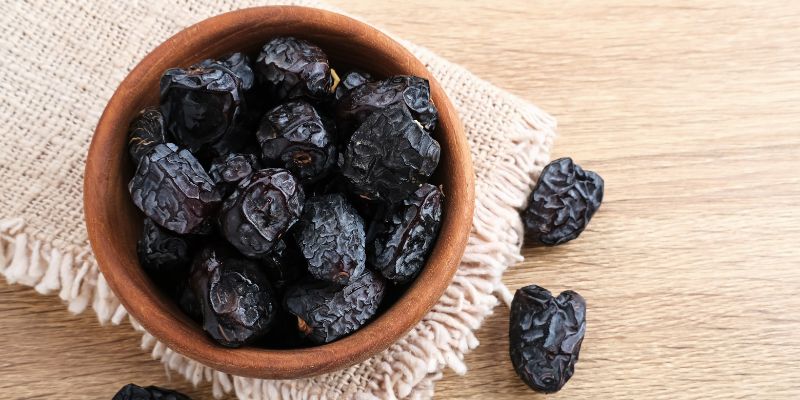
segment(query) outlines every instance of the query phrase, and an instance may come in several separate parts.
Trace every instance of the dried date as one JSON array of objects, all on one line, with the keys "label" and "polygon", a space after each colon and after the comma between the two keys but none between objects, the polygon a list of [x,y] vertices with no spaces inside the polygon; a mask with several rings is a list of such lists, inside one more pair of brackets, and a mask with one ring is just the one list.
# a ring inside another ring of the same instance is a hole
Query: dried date
[{"label": "dried date", "polygon": [[186,150],[180,150],[173,144],[158,144],[140,162],[136,171],[128,186],[133,202],[148,217],[161,226],[178,234],[188,234],[202,228],[203,222],[215,212],[221,202],[221,195],[211,179],[193,155]]},{"label": "dried date", "polygon": [[297,98],[302,96],[319,99],[329,96],[333,82],[328,57],[319,47],[304,40],[291,37],[279,37],[271,40],[264,45],[256,60],[255,64],[258,75],[270,94],[277,99]]},{"label": "dried date", "polygon": [[555,298],[547,290],[535,285],[531,285],[517,290],[511,305],[509,337],[511,361],[517,374],[530,388],[543,393],[552,393],[561,389],[574,373],[574,367],[577,362],[586,327],[585,322],[586,305],[584,299],[578,294],[572,291],[565,291]]},{"label": "dried date", "polygon": [[363,220],[356,211],[341,194],[332,194],[314,197],[308,200],[301,218],[295,231],[295,240],[308,264],[308,270],[315,278],[342,285],[346,284],[361,273],[365,267],[365,236]]},{"label": "dried date", "polygon": [[206,248],[197,257],[193,264],[190,280],[190,285],[195,296],[199,302],[203,320],[203,329],[220,344],[230,347],[237,347],[251,342],[265,335],[270,329],[277,311],[273,289],[258,264],[250,260],[238,259],[225,255],[223,251],[212,248]]},{"label": "dried date", "polygon": [[268,168],[257,171],[239,183],[236,189],[224,202],[219,218],[221,231],[225,238],[244,255],[250,257],[260,257],[269,253],[273,247],[299,218],[302,212],[305,196],[302,188],[296,178],[286,169]]},{"label": "dried date", "polygon": [[160,107],[167,129],[179,143],[194,152],[218,141],[232,131],[238,119],[242,97],[240,80],[227,68],[213,66],[185,69],[174,68],[166,71],[161,79]]},{"label": "dried date", "polygon": [[429,178],[438,165],[440,154],[440,144],[417,124],[406,109],[400,108],[391,108],[374,112],[359,128],[350,139],[345,151],[341,170],[344,177],[348,180],[356,194],[366,199],[387,202],[398,202],[407,198]]},{"label": "dried date", "polygon": [[335,99],[339,100],[347,94],[351,90],[356,87],[368,82],[372,82],[373,80],[371,75],[365,72],[355,70],[349,72],[343,76],[339,84],[335,90]]},{"label": "dried date", "polygon": [[244,153],[231,153],[223,158],[219,157],[213,161],[209,170],[209,174],[224,196],[230,195],[235,189],[239,182],[247,178],[260,168],[260,163],[255,155]]},{"label": "dried date", "polygon": [[124,386],[115,394],[112,400],[191,400],[189,397],[179,392],[154,386],[142,387],[131,383]]},{"label": "dried date", "polygon": [[372,244],[369,260],[371,265],[388,279],[398,283],[406,283],[415,278],[423,266],[436,240],[441,222],[443,194],[439,188],[429,184],[425,184],[399,206],[387,221],[383,222],[378,234]]},{"label": "dried date", "polygon": [[290,287],[287,291],[284,301],[285,308],[297,317],[298,328],[302,334],[315,343],[328,343],[353,332],[362,326],[375,315],[384,296],[385,284],[381,276],[369,270],[365,270],[344,287],[327,282],[317,281],[312,281]]},{"label": "dried date", "polygon": [[304,182],[313,182],[325,176],[334,164],[336,159],[336,149],[334,141],[333,132],[326,126],[318,113],[311,104],[304,101],[292,101],[274,108],[265,114],[256,135],[262,151],[262,160],[271,165],[286,168],[298,177]]},{"label": "dried date", "polygon": [[594,172],[584,170],[569,158],[562,158],[553,161],[544,168],[534,189],[529,198],[529,204],[522,214],[522,219],[524,224],[527,237],[547,245],[557,245],[577,238],[586,227],[594,214],[599,208],[603,198],[604,182],[602,178]]},{"label": "dried date", "polygon": [[240,52],[236,52],[219,59],[206,59],[192,67],[195,68],[207,68],[222,67],[226,68],[240,81],[241,89],[245,91],[249,91],[253,87],[255,78],[251,65],[249,57],[243,53]]},{"label": "dried date", "polygon": [[340,129],[341,141],[346,141],[349,134],[359,127],[361,123],[376,111],[391,108],[398,107],[408,110],[415,120],[426,130],[432,132],[438,119],[438,112],[430,97],[430,88],[429,83],[426,79],[414,76],[395,76],[390,78],[373,82],[365,82],[355,87],[342,96],[337,107],[337,123]]},{"label": "dried date", "polygon": [[159,227],[152,219],[146,218],[143,224],[142,234],[137,244],[137,253],[141,266],[149,273],[157,277],[166,275],[173,276],[187,270],[191,262],[190,246],[188,238],[179,236]]},{"label": "dried date", "polygon": [[159,109],[154,107],[142,109],[130,124],[128,134],[128,146],[131,157],[136,166],[139,162],[155,145],[171,142],[171,136],[167,134],[164,124],[164,119]]}]

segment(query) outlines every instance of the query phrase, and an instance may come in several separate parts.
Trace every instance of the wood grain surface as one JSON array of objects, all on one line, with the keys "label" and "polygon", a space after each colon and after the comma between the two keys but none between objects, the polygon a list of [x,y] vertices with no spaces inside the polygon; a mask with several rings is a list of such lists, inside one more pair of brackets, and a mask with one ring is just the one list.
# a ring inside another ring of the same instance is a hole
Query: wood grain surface
[{"label": "wood grain surface", "polygon": [[[558,117],[561,125],[553,156],[571,155],[586,168],[600,172],[606,180],[606,200],[587,231],[578,240],[557,248],[525,247],[526,262],[509,269],[504,282],[513,288],[534,282],[555,291],[571,288],[581,293],[588,301],[588,329],[577,372],[562,392],[549,398],[595,399],[622,398],[675,399],[800,398],[800,128],[800,8],[788,2],[666,2],[658,7],[633,1],[502,2],[412,1],[379,4],[366,0],[332,2],[433,50],[507,89],[532,101]],[[32,290],[0,283],[0,351],[0,398],[107,399],[124,383],[157,384],[183,389],[199,399],[209,398],[209,387],[192,388],[179,378],[169,382],[162,366],[138,350],[139,337],[131,329],[99,326],[89,313],[72,317],[55,298],[38,296]],[[479,331],[480,347],[465,358],[470,370],[464,377],[449,373],[436,385],[439,399],[536,398],[514,375],[507,357],[507,308],[500,306]]]}]

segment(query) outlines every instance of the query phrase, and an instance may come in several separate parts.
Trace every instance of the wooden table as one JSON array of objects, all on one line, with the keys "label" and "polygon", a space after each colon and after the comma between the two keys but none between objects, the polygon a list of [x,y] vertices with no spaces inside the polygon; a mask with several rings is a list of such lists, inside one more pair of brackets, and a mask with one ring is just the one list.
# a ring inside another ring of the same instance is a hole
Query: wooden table
[{"label": "wooden table", "polygon": [[[571,287],[588,299],[588,329],[576,375],[556,398],[704,398],[800,398],[800,161],[800,7],[730,1],[664,2],[662,6],[643,6],[633,1],[600,2],[588,1],[473,3],[408,0],[393,5],[351,0],[333,3],[432,49],[502,87],[531,100],[558,117],[561,125],[553,156],[570,155],[586,167],[602,174],[606,182],[606,200],[588,230],[576,241],[557,248],[526,248],[526,262],[510,269],[504,281],[512,288],[535,282],[557,292]],[[0,350],[0,398],[10,398],[106,398],[127,381],[173,386],[200,398],[208,398],[208,387],[193,389],[180,379],[168,383],[162,365],[138,350],[139,337],[126,327],[100,327],[90,313],[71,317],[56,298],[38,296],[31,290],[2,283],[0,287]],[[514,375],[507,357],[507,308],[500,305],[478,333],[482,345],[465,359],[470,370],[464,377],[447,372],[437,386],[439,398],[511,399],[524,396],[536,398]]]}]

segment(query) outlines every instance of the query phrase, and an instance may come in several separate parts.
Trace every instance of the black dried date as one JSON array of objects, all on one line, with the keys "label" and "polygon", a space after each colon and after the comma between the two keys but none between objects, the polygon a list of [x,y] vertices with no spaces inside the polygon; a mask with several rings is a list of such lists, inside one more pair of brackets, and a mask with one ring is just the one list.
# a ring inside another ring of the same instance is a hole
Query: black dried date
[{"label": "black dried date", "polygon": [[149,273],[154,276],[171,275],[179,274],[186,271],[191,263],[190,245],[188,239],[169,232],[163,229],[150,219],[146,218],[143,224],[143,230],[137,245],[137,253],[141,266]]},{"label": "black dried date", "polygon": [[344,177],[348,180],[356,194],[366,199],[387,202],[398,202],[407,198],[429,178],[438,165],[440,154],[440,144],[416,123],[407,110],[400,108],[390,108],[372,113],[351,137],[344,154],[343,164],[341,170]]},{"label": "black dried date", "polygon": [[365,236],[363,220],[356,211],[341,194],[331,194],[319,196],[309,199],[306,203],[303,214],[294,233],[296,242],[308,264],[308,270],[315,278],[342,285],[346,284],[351,281],[353,277],[359,276],[365,267]]},{"label": "black dried date", "polygon": [[312,281],[290,287],[287,291],[284,301],[285,308],[297,317],[298,328],[302,334],[315,343],[328,343],[353,332],[365,324],[376,312],[384,296],[385,284],[381,276],[369,270],[365,270],[344,287],[326,282],[318,281]]},{"label": "black dried date", "polygon": [[163,144],[172,141],[170,135],[167,134],[164,124],[164,119],[159,109],[155,107],[142,109],[130,124],[128,134],[128,149],[134,164],[138,165],[139,161],[154,147],[159,144]]},{"label": "black dried date", "polygon": [[396,208],[388,220],[383,223],[372,245],[369,260],[371,265],[389,280],[399,283],[406,283],[415,278],[424,265],[427,258],[436,240],[441,222],[443,194],[439,188],[426,183],[409,198]]},{"label": "black dried date", "polygon": [[337,107],[337,122],[341,136],[340,141],[346,141],[349,134],[359,127],[361,123],[376,111],[388,108],[397,107],[403,108],[409,111],[415,120],[419,122],[424,129],[430,132],[434,130],[438,117],[438,112],[431,99],[429,82],[425,79],[414,76],[395,76],[390,78],[374,82],[365,82],[356,86],[341,97]]},{"label": "black dried date", "polygon": [[269,93],[277,99],[295,98],[303,96],[319,99],[329,96],[333,82],[328,57],[319,47],[304,40],[291,37],[279,37],[271,40],[263,46],[255,62],[255,67],[262,83],[266,86]]},{"label": "black dried date", "polygon": [[326,126],[318,113],[311,104],[304,101],[291,101],[269,110],[263,117],[256,136],[261,148],[264,162],[274,166],[278,166],[288,169],[304,182],[313,182],[325,176],[334,164],[336,160],[336,150],[333,134]]},{"label": "black dried date", "polygon": [[238,183],[250,176],[256,171],[260,169],[260,163],[255,155],[244,153],[232,153],[224,157],[219,157],[213,161],[209,170],[209,174],[224,196],[230,195],[235,189]]},{"label": "black dried date", "polygon": [[115,394],[112,400],[191,400],[189,397],[179,392],[154,386],[142,387],[131,383],[124,386]]},{"label": "black dried date", "polygon": [[544,168],[529,198],[529,204],[522,214],[522,218],[525,228],[526,236],[547,245],[557,245],[577,238],[586,227],[594,214],[599,208],[603,199],[604,181],[599,175],[591,171],[585,171],[570,158],[563,158],[552,161]]},{"label": "black dried date", "polygon": [[133,202],[148,217],[161,226],[178,234],[188,234],[202,228],[203,222],[214,213],[221,202],[221,195],[211,179],[191,153],[183,149],[179,150],[173,143],[156,145],[140,162],[136,171],[128,186]]},{"label": "black dried date", "polygon": [[216,342],[229,347],[237,347],[251,342],[265,335],[270,329],[277,312],[274,293],[266,277],[256,262],[248,260],[232,258],[219,249],[206,248],[198,255],[193,264],[190,279],[190,285],[195,296],[199,302],[203,321],[203,328]]},{"label": "black dried date", "polygon": [[517,374],[530,388],[543,393],[552,393],[561,389],[574,373],[574,367],[578,359],[585,332],[585,319],[586,307],[584,299],[578,294],[572,291],[564,291],[555,299],[548,290],[535,285],[531,285],[517,290],[511,304],[509,336],[511,361]]},{"label": "black dried date", "polygon": [[251,65],[249,57],[241,52],[236,52],[219,59],[206,59],[193,66],[193,68],[207,68],[222,67],[226,68],[240,81],[241,89],[245,91],[250,90],[253,86],[255,78]]},{"label": "black dried date", "polygon": [[225,135],[232,131],[238,119],[242,97],[240,80],[227,68],[213,66],[184,69],[175,68],[167,70],[161,78],[160,109],[163,115],[167,129],[179,143],[194,153],[206,146],[217,142]]},{"label": "black dried date", "polygon": [[366,72],[354,70],[349,72],[342,77],[340,82],[335,91],[335,99],[339,100],[347,94],[352,89],[365,83],[373,81],[372,76]]},{"label": "black dried date", "polygon": [[299,218],[302,212],[305,199],[303,190],[296,178],[286,169],[268,168],[257,171],[249,177],[241,181],[234,192],[225,200],[219,218],[220,228],[225,238],[244,255],[250,257],[260,257],[269,253],[273,247]]}]

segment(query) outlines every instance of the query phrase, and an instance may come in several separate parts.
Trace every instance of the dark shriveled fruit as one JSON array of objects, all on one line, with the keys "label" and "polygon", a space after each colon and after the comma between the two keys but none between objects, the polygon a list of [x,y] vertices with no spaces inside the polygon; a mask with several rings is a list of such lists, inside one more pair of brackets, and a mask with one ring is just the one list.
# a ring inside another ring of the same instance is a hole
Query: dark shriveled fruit
[{"label": "dark shriveled fruit", "polygon": [[341,194],[331,194],[314,197],[306,202],[303,214],[294,233],[296,242],[308,264],[308,271],[316,278],[341,285],[345,285],[361,274],[365,267],[365,236],[363,220],[356,211]]},{"label": "dark shriveled fruit", "polygon": [[303,96],[319,99],[329,96],[333,82],[328,58],[320,48],[304,40],[288,37],[279,37],[271,40],[263,46],[255,62],[255,68],[262,83],[266,86],[269,93],[277,99],[295,98]]},{"label": "dark shriveled fruit", "polygon": [[209,148],[203,150],[208,153],[210,157],[198,157],[202,159],[213,157],[223,157],[231,153],[238,153],[245,152],[250,145],[255,142],[252,134],[264,109],[267,100],[260,89],[255,84],[255,75],[248,56],[240,52],[236,52],[219,59],[207,59],[192,67],[225,69],[237,78],[241,86],[242,99],[240,101],[239,114],[232,129],[217,141],[210,144]]},{"label": "dark shriveled fruit", "polygon": [[603,199],[604,181],[599,175],[591,171],[585,171],[569,158],[562,158],[553,161],[544,168],[534,189],[529,198],[529,204],[522,214],[522,218],[525,228],[526,236],[547,245],[557,245],[577,238],[586,227],[594,214],[599,208]]},{"label": "dark shriveled fruit", "polygon": [[230,195],[235,189],[239,182],[253,174],[256,170],[260,169],[260,164],[255,155],[244,153],[231,153],[224,157],[216,158],[212,163],[209,170],[209,175],[225,196]]},{"label": "dark shriveled fruit", "polygon": [[167,231],[163,229],[150,219],[145,218],[143,225],[142,235],[137,243],[137,253],[141,266],[149,273],[156,275],[171,275],[187,270],[191,262],[190,246],[188,240],[173,233]]},{"label": "dark shriveled fruit", "polygon": [[511,361],[518,376],[534,390],[545,393],[552,393],[560,390],[573,374],[585,332],[585,319],[586,307],[584,299],[578,294],[572,291],[564,291],[555,299],[549,291],[535,285],[531,285],[520,289],[516,292],[511,305],[509,337]]},{"label": "dark shriveled fruit", "polygon": [[167,133],[164,124],[164,120],[162,115],[158,108],[154,107],[142,109],[130,124],[128,134],[128,149],[134,164],[138,165],[138,163],[155,145],[171,142],[171,138]]},{"label": "dark shriveled fruit", "polygon": [[161,226],[178,234],[188,234],[202,227],[203,222],[215,212],[221,202],[221,195],[211,179],[193,155],[186,150],[179,150],[173,143],[156,145],[140,162],[136,171],[128,186],[133,202],[148,217]]},{"label": "dark shriveled fruit", "polygon": [[362,274],[344,287],[326,282],[318,281],[312,281],[290,287],[287,291],[284,301],[285,309],[297,316],[298,328],[307,338],[316,343],[328,343],[353,332],[365,324],[376,312],[383,298],[385,290],[385,283],[381,276],[369,270],[364,270]]},{"label": "dark shriveled fruit", "polygon": [[167,70],[161,78],[160,108],[168,131],[182,145],[195,152],[208,145],[218,141],[232,130],[239,117],[241,98],[241,83],[228,68],[213,67],[197,67],[184,70],[177,68]]},{"label": "dark shriveled fruit", "polygon": [[326,175],[336,161],[336,150],[333,133],[326,127],[318,113],[311,104],[303,101],[292,101],[271,109],[264,115],[256,136],[262,151],[262,159],[268,164],[285,168],[292,172],[304,182],[312,182]]},{"label": "dark shriveled fruit", "polygon": [[204,68],[223,67],[228,69],[240,82],[242,90],[247,91],[253,87],[255,76],[250,64],[250,60],[248,56],[240,52],[236,52],[219,59],[206,59],[191,67],[194,68]]},{"label": "dark shriveled fruit", "polygon": [[203,328],[211,337],[224,346],[237,347],[253,341],[264,335],[269,331],[277,311],[274,293],[266,277],[257,264],[249,260],[230,258],[217,249],[206,248],[198,255],[193,264],[190,280],[190,285],[195,296],[199,301],[203,319]]},{"label": "dark shriveled fruit", "polygon": [[340,83],[335,90],[335,99],[338,100],[345,96],[352,89],[365,83],[373,81],[371,75],[365,72],[354,70],[345,74],[342,78]]},{"label": "dark shriveled fruit", "polygon": [[257,171],[239,183],[236,189],[225,201],[219,216],[219,224],[223,235],[235,248],[247,257],[260,257],[269,253],[273,247],[299,218],[302,212],[305,199],[303,190],[296,178],[287,170],[275,168],[268,168]]},{"label": "dark shriveled fruit", "polygon": [[426,259],[436,240],[441,222],[443,194],[438,187],[428,184],[424,184],[409,198],[396,208],[390,218],[383,225],[371,246],[369,256],[370,264],[388,279],[398,283],[406,283],[413,279],[423,267]]},{"label": "dark shriveled fruit", "polygon": [[356,194],[367,199],[388,202],[399,202],[408,197],[423,183],[428,179],[438,165],[440,154],[440,144],[416,123],[407,110],[400,108],[392,108],[374,112],[351,137],[344,154],[343,164],[341,170],[344,177],[348,180]]},{"label": "dark shriveled fruit", "polygon": [[112,400],[191,400],[189,397],[179,392],[154,386],[142,387],[131,383],[124,386],[115,394]]},{"label": "dark shriveled fruit", "polygon": [[430,89],[429,82],[425,79],[413,76],[396,76],[375,82],[366,82],[358,85],[341,97],[337,109],[337,121],[343,141],[375,111],[395,107],[405,108],[428,132],[434,130],[438,117],[438,113],[430,97]]}]

